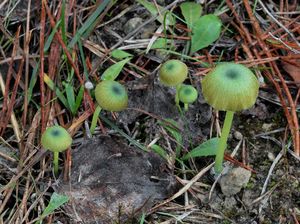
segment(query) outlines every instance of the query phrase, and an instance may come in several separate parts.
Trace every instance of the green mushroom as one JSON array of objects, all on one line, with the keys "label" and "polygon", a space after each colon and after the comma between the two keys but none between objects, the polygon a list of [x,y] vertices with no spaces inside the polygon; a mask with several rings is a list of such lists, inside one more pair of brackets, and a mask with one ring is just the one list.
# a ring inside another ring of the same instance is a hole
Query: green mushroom
[{"label": "green mushroom", "polygon": [[168,86],[171,86],[176,87],[176,91],[175,102],[178,107],[179,105],[179,98],[178,93],[180,89],[181,85],[187,77],[188,71],[186,64],[178,60],[172,59],[174,60],[169,60],[162,64],[159,70],[159,78],[162,83]]},{"label": "green mushroom", "polygon": [[67,131],[67,130],[62,127],[58,125],[47,128],[42,135],[41,142],[42,146],[46,149],[52,151],[54,156],[53,157],[54,172],[56,176],[58,173],[58,162],[59,152],[63,152],[64,151],[71,146],[72,142],[72,139],[70,135]]},{"label": "green mushroom", "polygon": [[98,104],[93,115],[91,126],[90,128],[91,134],[93,134],[95,130],[97,122],[98,117],[102,109],[113,112],[116,112],[121,111],[127,108],[128,104],[128,95],[126,90],[124,86],[118,82],[113,80],[104,80],[97,84],[97,85],[95,89],[95,97]]},{"label": "green mushroom", "polygon": [[225,121],[223,126],[220,140],[218,144],[217,152],[215,162],[215,170],[216,174],[220,174],[223,169],[223,159],[227,141],[232,123],[234,112],[250,108],[255,104],[258,95],[259,87],[259,83],[256,77],[252,72],[252,71],[243,65],[229,62],[219,63],[208,75],[206,75],[202,82],[202,89],[203,95],[207,102],[216,110],[226,111]]},{"label": "green mushroom", "polygon": [[182,85],[179,91],[179,100],[184,103],[184,110],[187,111],[188,109],[188,105],[196,101],[198,94],[197,89],[190,85]]},{"label": "green mushroom", "polygon": [[128,95],[126,90],[125,87],[116,81],[110,80],[104,80],[99,83],[96,87],[95,92],[95,97],[99,105],[102,109],[115,112],[115,111],[119,111],[123,110],[127,107],[128,103]]}]

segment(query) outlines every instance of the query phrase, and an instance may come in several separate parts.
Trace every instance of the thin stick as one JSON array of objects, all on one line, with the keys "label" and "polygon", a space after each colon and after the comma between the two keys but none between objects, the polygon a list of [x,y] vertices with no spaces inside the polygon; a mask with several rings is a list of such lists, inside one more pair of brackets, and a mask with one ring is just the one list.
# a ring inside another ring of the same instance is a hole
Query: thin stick
[{"label": "thin stick", "polygon": [[272,164],[268,172],[268,174],[263,186],[262,190],[261,191],[261,195],[260,193],[261,197],[265,192],[267,188],[267,186],[272,174],[275,167],[278,163],[284,154],[285,150],[286,149],[282,149],[278,155],[277,155]]},{"label": "thin stick", "polygon": [[213,167],[213,164],[211,164],[209,165],[203,169],[196,175],[182,188],[175,194],[174,195],[163,202],[153,207],[150,211],[150,213],[154,212],[156,210],[160,207],[170,202],[180,196],[184,193],[196,182],[208,171]]},{"label": "thin stick", "polygon": [[31,37],[30,33],[29,28],[30,30],[30,14],[31,4],[31,0],[29,0],[28,3],[27,12],[26,29],[24,45],[24,49],[25,65],[25,81],[24,86],[25,90],[24,103],[24,110],[22,118],[22,123],[24,128],[26,126],[26,122],[28,107],[28,93],[27,88],[28,90],[29,74],[29,53],[30,35]]},{"label": "thin stick", "polygon": [[270,13],[266,6],[264,4],[261,0],[258,0],[258,1],[262,8],[268,15],[273,20],[287,33],[288,33],[295,43],[297,43],[298,46],[300,46],[300,43],[298,42],[296,37],[281,23],[274,17],[272,13]]},{"label": "thin stick", "polygon": [[[72,57],[67,48],[67,47],[62,39],[59,32],[57,32],[56,31],[55,36],[63,49],[65,54],[66,54],[68,61],[74,70],[75,73],[81,85],[84,85],[84,81],[80,75],[79,69],[77,67],[73,61]],[[50,10],[48,6],[47,7],[47,2],[44,0],[42,5],[45,7],[47,14],[49,17],[51,27],[53,28],[56,26],[56,22],[55,22]],[[86,89],[85,88],[85,92],[84,96],[87,97],[87,101],[91,109],[94,110],[94,105],[93,101],[91,97],[88,93]]]},{"label": "thin stick", "polygon": [[[148,20],[146,21],[135,29],[128,34],[114,45],[109,49],[111,50],[115,49],[119,46],[126,40],[133,36],[138,32],[145,26],[150,23],[156,20],[156,19],[159,15],[158,13],[157,15],[152,17]],[[177,4],[178,3],[183,1],[181,0],[176,0],[164,8],[161,12],[162,13],[163,13]]]},{"label": "thin stick", "polygon": [[[3,124],[3,128],[1,132],[0,131],[0,135],[3,135],[4,132],[10,119],[11,115],[13,112],[13,106],[14,108],[17,92],[17,91],[21,77],[23,68],[24,60],[22,59],[20,63],[19,68],[12,91],[12,94],[10,99],[10,103],[7,110],[6,116],[4,117]],[[19,131],[19,139],[21,135]],[[7,99],[8,101],[8,97],[7,95]],[[9,87],[8,89],[5,90],[9,90]],[[19,128],[16,128],[16,129],[17,130]],[[22,151],[20,150],[21,152],[22,155]],[[21,147],[19,148],[22,149]],[[18,127],[20,126],[16,126]]]},{"label": "thin stick", "polygon": [[[21,134],[18,122],[15,115],[14,111],[12,111],[11,116],[11,121],[14,132],[15,135],[18,142],[20,142],[21,138]],[[5,86],[2,74],[1,73],[0,71],[0,88],[2,92],[3,96],[4,95],[6,91],[5,90]],[[7,99],[7,103],[9,103],[9,99]]]},{"label": "thin stick", "polygon": [[[289,126],[293,139],[295,153],[300,156],[300,143],[299,126],[298,119],[296,111],[294,102],[290,92],[277,65],[273,62],[270,62],[270,64],[274,70],[274,72],[279,78],[282,84],[283,89],[288,100],[288,102],[291,108],[291,112],[287,111],[287,109],[285,106],[284,108],[286,116],[289,116],[291,120],[288,119]],[[250,18],[253,23],[253,26],[257,34],[256,36],[257,36],[258,43],[261,47],[264,52],[268,57],[272,57],[272,56],[268,47],[263,41],[261,38],[260,34],[263,33],[258,22],[253,15],[251,7],[249,1],[245,0],[243,0],[246,10]],[[282,103],[286,102],[284,101],[286,100],[282,99]],[[278,89],[278,92],[281,92],[281,89]],[[276,83],[275,80],[274,83]]]},{"label": "thin stick", "polygon": [[44,44],[45,26],[45,9],[44,4],[42,4],[41,11],[40,33],[40,36],[39,40],[40,44],[40,70],[39,74],[40,80],[40,89],[41,115],[41,133],[43,133],[46,128],[45,117],[44,104],[45,106],[44,85]]}]

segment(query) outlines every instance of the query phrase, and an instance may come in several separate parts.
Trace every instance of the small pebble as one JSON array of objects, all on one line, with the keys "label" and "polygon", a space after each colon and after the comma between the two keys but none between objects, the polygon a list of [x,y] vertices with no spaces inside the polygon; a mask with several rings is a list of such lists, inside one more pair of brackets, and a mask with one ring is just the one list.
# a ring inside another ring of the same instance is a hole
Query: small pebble
[{"label": "small pebble", "polygon": [[128,34],[134,30],[143,23],[143,19],[138,17],[134,17],[134,18],[129,19],[124,26],[124,31],[127,35]]},{"label": "small pebble", "polygon": [[237,131],[235,131],[234,134],[234,138],[238,140],[242,140],[243,138],[243,136],[241,132]]},{"label": "small pebble", "polygon": [[165,5],[165,0],[156,0],[159,5]]},{"label": "small pebble", "polygon": [[156,27],[155,23],[152,23],[148,24],[144,27],[143,28],[141,34],[141,38],[143,39],[147,39],[152,37],[153,35],[154,32],[155,34]]},{"label": "small pebble", "polygon": [[262,129],[267,132],[268,131],[270,131],[273,125],[273,123],[265,123],[262,125]]},{"label": "small pebble", "polygon": [[268,152],[268,154],[267,155],[269,160],[273,162],[275,159],[275,157],[273,153],[272,152]]},{"label": "small pebble", "polygon": [[89,90],[94,88],[93,83],[89,81],[88,80],[85,84],[85,88]]},{"label": "small pebble", "polygon": [[238,168],[231,168],[226,175],[222,176],[219,182],[222,192],[225,196],[231,196],[236,194],[240,192],[243,187],[246,186],[249,181],[251,176],[251,172],[250,171],[240,167],[236,167]]},{"label": "small pebble", "polygon": [[230,197],[226,197],[223,205],[225,207],[228,209],[231,209],[235,207],[237,203],[236,199],[232,196]]},{"label": "small pebble", "polygon": [[286,173],[282,170],[280,169],[276,171],[275,174],[281,177]]}]

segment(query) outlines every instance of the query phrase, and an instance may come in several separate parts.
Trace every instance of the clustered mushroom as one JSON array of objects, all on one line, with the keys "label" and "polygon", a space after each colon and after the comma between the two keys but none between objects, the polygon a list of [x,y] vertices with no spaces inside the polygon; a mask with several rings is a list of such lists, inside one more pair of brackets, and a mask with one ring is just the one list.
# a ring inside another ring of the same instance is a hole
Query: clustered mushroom
[{"label": "clustered mushroom", "polygon": [[179,91],[182,84],[187,77],[188,71],[186,64],[178,60],[172,59],[174,60],[169,60],[162,64],[159,71],[159,78],[161,82],[162,83],[168,86],[171,86],[176,88],[175,102],[178,107],[179,105]]},{"label": "clustered mushroom", "polygon": [[[222,173],[223,167],[223,159],[227,141],[232,123],[234,112],[243,110],[253,106],[258,95],[259,83],[255,75],[246,67],[242,65],[229,62],[219,63],[202,81],[202,89],[203,95],[206,100],[215,110],[226,111],[225,119],[220,139],[218,145],[215,162],[215,170],[216,174]],[[168,86],[176,87],[176,92],[175,101],[177,106],[179,106],[179,101],[183,102],[185,111],[188,109],[188,104],[192,103],[198,98],[198,92],[193,86],[182,84],[187,77],[188,70],[186,64],[178,60],[169,60],[160,67],[159,74],[159,78],[162,83]],[[99,112],[103,109],[110,111],[120,111],[125,109],[128,104],[128,96],[125,87],[116,81],[110,80],[103,80],[96,86],[95,93],[95,98],[99,105]],[[46,129],[41,138],[41,142],[44,147],[54,153],[54,173],[58,174],[58,159],[59,153],[67,149],[72,144],[72,139],[68,132],[60,126],[57,125]]]},{"label": "clustered mushroom", "polygon": [[188,105],[196,101],[198,94],[197,90],[193,86],[189,85],[182,85],[180,89],[179,90],[179,100],[184,103],[184,110],[187,111],[188,109]]}]

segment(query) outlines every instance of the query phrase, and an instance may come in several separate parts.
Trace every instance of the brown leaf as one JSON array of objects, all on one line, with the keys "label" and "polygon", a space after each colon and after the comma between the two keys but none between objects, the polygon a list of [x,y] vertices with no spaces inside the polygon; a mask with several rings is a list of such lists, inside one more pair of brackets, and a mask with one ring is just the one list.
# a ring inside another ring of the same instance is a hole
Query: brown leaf
[{"label": "brown leaf", "polygon": [[300,59],[292,59],[288,62],[286,62],[282,61],[283,68],[293,79],[298,87],[300,84]]}]

